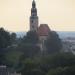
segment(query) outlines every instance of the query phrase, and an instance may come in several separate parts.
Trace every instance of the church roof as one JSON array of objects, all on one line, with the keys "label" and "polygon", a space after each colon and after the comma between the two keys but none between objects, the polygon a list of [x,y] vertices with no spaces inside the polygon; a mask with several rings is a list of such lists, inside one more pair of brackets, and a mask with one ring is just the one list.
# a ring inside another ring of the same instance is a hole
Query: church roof
[{"label": "church roof", "polygon": [[40,27],[38,29],[38,35],[41,36],[48,36],[50,31],[50,30],[47,24],[40,24]]}]

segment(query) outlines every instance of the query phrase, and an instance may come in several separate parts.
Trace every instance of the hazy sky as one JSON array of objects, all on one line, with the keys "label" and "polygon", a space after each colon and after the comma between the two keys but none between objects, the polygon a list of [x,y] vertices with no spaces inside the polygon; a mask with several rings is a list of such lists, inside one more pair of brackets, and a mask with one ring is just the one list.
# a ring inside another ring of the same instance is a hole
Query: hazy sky
[{"label": "hazy sky", "polygon": [[[61,31],[75,31],[75,0],[36,0],[37,7],[38,11],[39,21],[41,23],[45,23],[49,25],[49,26],[52,30]],[[4,27],[6,30],[13,31],[28,31],[29,29],[29,19],[31,11],[32,1],[33,0],[0,0],[0,27]]]}]

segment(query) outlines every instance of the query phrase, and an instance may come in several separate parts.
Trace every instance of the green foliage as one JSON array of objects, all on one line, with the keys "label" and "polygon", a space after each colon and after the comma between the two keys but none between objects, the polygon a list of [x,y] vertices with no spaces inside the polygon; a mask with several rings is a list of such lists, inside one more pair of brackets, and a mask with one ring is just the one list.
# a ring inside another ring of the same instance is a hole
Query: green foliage
[{"label": "green foliage", "polygon": [[49,35],[45,43],[47,50],[48,53],[52,53],[59,52],[61,50],[62,46],[61,40],[60,39],[58,35],[55,31],[51,31],[49,34]]},{"label": "green foliage", "polygon": [[39,75],[37,74],[42,75],[44,75],[44,73],[39,67],[39,66],[34,60],[30,59],[25,59],[27,60],[23,61],[22,65],[24,62],[24,67],[21,72],[22,74],[23,75],[25,74],[30,75],[34,75],[32,74]]},{"label": "green foliage", "polygon": [[2,28],[0,28],[0,64],[4,64],[5,58],[4,59],[5,48],[6,48],[11,44],[10,40],[10,36],[9,32],[6,31]]},{"label": "green foliage", "polygon": [[12,44],[16,44],[17,40],[17,38],[16,33],[11,33],[10,38],[11,38],[11,42]]},{"label": "green foliage", "polygon": [[52,70],[48,71],[47,75],[66,75],[62,73],[69,67],[61,68],[63,67],[59,67],[55,69],[50,69]]},{"label": "green foliage", "polygon": [[[44,75],[67,75],[65,74],[71,75],[72,72],[73,74],[74,75],[75,73],[74,74],[75,70],[74,72],[75,68],[75,65],[74,67],[75,63],[75,55],[68,53],[57,53],[40,57],[35,57],[29,58],[31,57],[26,57],[24,52],[22,51],[16,50],[16,47],[15,50],[11,51],[13,50],[8,51],[8,52],[5,57],[6,57],[7,61],[8,64],[9,62],[8,66],[9,64],[9,67],[16,69],[16,71],[23,73],[21,74],[23,75],[27,74],[25,75],[34,75],[32,74],[39,75],[37,74]],[[71,74],[68,74],[68,70],[69,72]]]},{"label": "green foliage", "polygon": [[28,44],[30,43],[26,44],[22,44],[17,47],[17,50],[21,51],[25,54],[24,55],[25,58],[30,57],[31,58],[38,55],[40,51],[39,47],[33,44]]},{"label": "green foliage", "polygon": [[28,34],[23,38],[23,42],[26,43],[36,44],[38,41],[38,36],[36,32],[34,31],[30,31],[26,33]]},{"label": "green foliage", "polygon": [[5,55],[6,62],[5,62],[7,66],[8,64],[8,67],[11,67],[15,69],[17,66],[19,62],[20,58],[23,54],[23,52],[19,51],[15,50],[17,49],[11,48],[13,49],[9,48],[12,49],[8,51]]},{"label": "green foliage", "polygon": [[0,48],[5,48],[9,46],[10,44],[10,36],[9,32],[6,31],[2,28],[0,28]]},{"label": "green foliage", "polygon": [[[31,31],[27,33],[28,34],[24,37],[19,39],[16,38],[16,34],[14,33],[13,32],[10,36],[9,32],[5,31],[2,27],[0,30],[0,48],[5,48],[3,49],[5,50],[1,49],[0,52],[0,62],[3,61],[5,65],[6,64],[9,68],[12,68],[18,72],[21,72],[22,74],[23,75],[34,75],[32,74],[37,75],[75,75],[75,55],[74,55],[70,53],[60,53],[59,50],[60,50],[62,46],[61,41],[59,38],[59,37],[56,32],[52,31],[53,32],[50,32],[49,36],[45,43],[47,48],[47,52],[50,54],[42,56],[38,54],[42,54],[40,53],[40,49],[37,45],[38,41],[38,36],[36,32],[31,32]],[[17,44],[16,46],[12,46],[12,44],[15,44],[16,41],[16,45]],[[16,40],[20,41],[22,42],[17,43]]]},{"label": "green foliage", "polygon": [[30,57],[31,58],[38,55],[40,53],[40,49],[38,45],[37,47],[38,40],[38,36],[37,33],[33,31],[29,31],[26,36],[24,36],[21,42],[18,46],[18,50],[24,52],[24,57]]},{"label": "green foliage", "polygon": [[[75,66],[74,68],[75,62],[75,56],[71,54],[53,54],[48,56],[38,57],[33,59],[29,58],[31,59],[27,59],[23,60],[23,63],[20,63],[24,66],[21,70],[21,73],[24,75],[24,74],[31,75],[35,73],[37,75],[38,74],[42,75],[40,74],[45,75],[67,75],[65,74],[71,75],[71,73],[71,72],[74,73],[75,68],[74,70]],[[70,73],[70,74],[68,74],[68,70]],[[70,69],[71,71],[69,71]]]},{"label": "green foliage", "polygon": [[52,70],[48,71],[47,75],[75,75],[75,66],[70,66],[72,67],[66,67],[62,68],[64,67],[59,67],[55,69],[50,69]]},{"label": "green foliage", "polygon": [[54,54],[51,55],[47,56],[46,56],[41,59],[42,63],[41,61],[42,66],[40,67],[44,67],[45,65],[48,66],[47,69],[50,68],[63,67],[67,66],[71,66],[75,64],[75,55],[64,53],[58,53]]}]

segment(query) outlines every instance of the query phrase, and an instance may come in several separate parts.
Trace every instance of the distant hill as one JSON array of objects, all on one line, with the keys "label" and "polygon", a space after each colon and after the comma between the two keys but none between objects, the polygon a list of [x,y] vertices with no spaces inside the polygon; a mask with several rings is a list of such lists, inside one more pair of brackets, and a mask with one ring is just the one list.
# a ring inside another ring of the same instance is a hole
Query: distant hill
[{"label": "distant hill", "polygon": [[[62,38],[71,37],[75,37],[75,32],[65,31],[57,31],[57,33],[62,40]],[[16,32],[17,36],[18,37],[22,37],[26,35],[26,32]]]}]

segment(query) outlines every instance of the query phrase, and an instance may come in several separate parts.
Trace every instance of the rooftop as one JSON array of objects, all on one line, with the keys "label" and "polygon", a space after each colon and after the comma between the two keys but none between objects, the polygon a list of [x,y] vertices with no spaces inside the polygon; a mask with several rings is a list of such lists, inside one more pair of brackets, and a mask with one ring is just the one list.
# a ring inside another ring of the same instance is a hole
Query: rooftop
[{"label": "rooftop", "polygon": [[40,27],[38,29],[38,35],[41,36],[48,36],[50,31],[50,30],[47,24],[40,24]]}]

